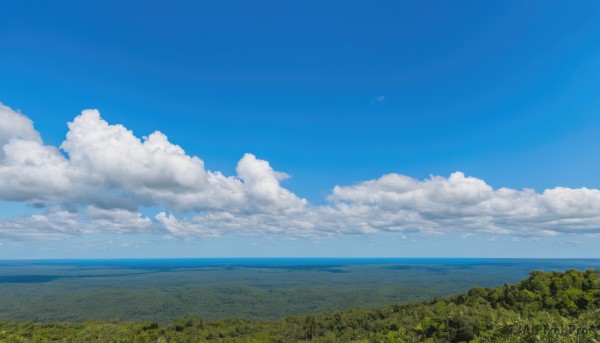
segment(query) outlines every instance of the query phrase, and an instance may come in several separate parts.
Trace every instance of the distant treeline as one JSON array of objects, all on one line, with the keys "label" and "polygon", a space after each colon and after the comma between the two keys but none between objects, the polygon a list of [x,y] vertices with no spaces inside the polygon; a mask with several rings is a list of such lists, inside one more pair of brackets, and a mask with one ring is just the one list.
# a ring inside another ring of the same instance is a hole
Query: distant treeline
[{"label": "distant treeline", "polygon": [[600,342],[600,281],[597,271],[589,270],[585,272],[570,270],[563,273],[534,271],[528,278],[514,285],[505,285],[495,288],[474,288],[466,293],[427,302],[398,305],[369,309],[349,309],[340,311],[288,317],[278,321],[266,321],[235,319],[208,321],[193,317],[183,318],[167,325],[145,322],[93,321],[82,323],[41,323],[0,321],[0,342],[7,342],[232,342],[467,342]]}]

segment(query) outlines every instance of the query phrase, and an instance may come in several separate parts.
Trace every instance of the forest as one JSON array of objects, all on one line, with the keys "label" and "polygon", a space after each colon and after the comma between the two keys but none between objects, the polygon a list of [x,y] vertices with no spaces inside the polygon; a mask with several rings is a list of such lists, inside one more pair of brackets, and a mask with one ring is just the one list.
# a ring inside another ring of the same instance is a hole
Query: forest
[{"label": "forest", "polygon": [[492,288],[473,288],[465,293],[423,302],[372,308],[356,308],[297,316],[290,316],[280,320],[256,320],[240,319],[206,320],[196,317],[185,317],[168,324],[155,322],[119,321],[54,322],[50,323],[19,321],[0,321],[0,342],[7,342],[598,342],[600,338],[600,279],[597,270],[569,270],[565,272],[552,272],[532,271],[528,278],[515,284]]}]

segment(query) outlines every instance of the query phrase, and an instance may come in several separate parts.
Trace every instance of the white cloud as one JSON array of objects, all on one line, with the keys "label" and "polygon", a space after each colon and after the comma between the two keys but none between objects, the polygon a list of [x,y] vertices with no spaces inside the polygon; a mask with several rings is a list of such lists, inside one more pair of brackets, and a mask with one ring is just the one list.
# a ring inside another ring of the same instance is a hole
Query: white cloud
[{"label": "white cloud", "polygon": [[0,221],[0,237],[6,239],[15,240],[26,239],[38,239],[42,240],[55,239],[59,239],[74,235],[81,234],[79,223],[75,214],[62,210],[52,210],[45,214],[41,215],[24,216],[11,218],[7,220]]},{"label": "white cloud", "polygon": [[[4,146],[12,140],[16,139],[36,142],[41,143],[41,139],[38,132],[34,129],[32,121],[30,119],[23,115],[0,103],[0,147]],[[4,152],[0,150],[0,159],[2,159]]]},{"label": "white cloud", "polygon": [[319,237],[332,235],[323,228],[316,229],[320,219],[313,210],[306,209],[302,212],[288,213],[261,213],[261,212],[237,214],[224,211],[215,211],[187,218],[178,218],[171,214],[160,213],[154,218],[159,222],[169,235],[187,238],[196,236],[201,237],[216,237],[230,234],[239,235],[277,235],[295,237]]},{"label": "white cloud", "polygon": [[107,210],[89,206],[80,210],[76,209],[70,211],[56,206],[46,208],[43,214],[16,217],[0,222],[0,238],[23,239],[59,239],[75,235],[98,233],[106,233],[161,232],[160,228],[156,227],[150,219],[137,212],[118,209]]},{"label": "white cloud", "polygon": [[61,147],[68,155],[71,167],[79,171],[85,177],[77,183],[96,186],[102,190],[121,191],[134,202],[147,205],[162,204],[176,210],[202,210],[226,207],[240,207],[243,203],[243,186],[238,179],[205,170],[203,161],[196,157],[187,156],[181,147],[170,143],[165,135],[159,132],[155,132],[141,140],[121,125],[110,125],[100,117],[99,112],[95,110],[85,110],[69,124],[69,132]]},{"label": "white cloud", "polygon": [[[559,187],[539,193],[532,190],[494,189],[482,180],[456,172],[447,177],[433,176],[423,181],[394,173],[348,186],[336,186],[328,198],[329,203],[321,206],[312,205],[280,184],[289,176],[273,169],[268,162],[246,153],[238,162],[235,176],[225,176],[220,172],[207,170],[202,159],[187,154],[180,146],[171,143],[165,135],[158,131],[140,139],[122,125],[112,125],[103,120],[97,110],[85,110],[70,123],[66,139],[59,148],[45,145],[29,119],[5,106],[0,105],[0,199],[47,205],[45,214],[0,220],[0,237],[26,238],[59,237],[96,232],[149,232],[184,238],[221,236],[229,234],[260,234],[316,237],[373,233],[381,231],[438,234],[454,231],[540,236],[573,233],[600,234],[600,190],[583,188],[575,189]],[[136,211],[141,206],[156,206],[162,210],[153,218],[145,217]],[[186,212],[185,216],[172,214]]]},{"label": "white cloud", "polygon": [[157,131],[140,141],[132,132],[121,125],[110,125],[100,117],[99,112],[95,110],[86,110],[68,125],[70,129],[65,142],[60,146],[69,156],[70,165],[86,178],[79,183],[96,186],[104,190],[117,190],[125,192],[130,198],[142,204],[150,205],[161,204],[172,210],[189,211],[224,210],[236,212],[247,211],[264,211],[269,212],[289,209],[303,206],[306,202],[280,186],[279,182],[285,178],[285,174],[276,172],[270,167],[268,162],[257,159],[253,154],[245,154],[238,164],[238,177],[225,177],[219,172],[206,171],[202,160],[194,156],[188,156],[182,148],[169,142],[165,135]]},{"label": "white cloud", "polygon": [[87,222],[85,228],[91,232],[117,232],[121,233],[140,232],[145,232],[149,230],[156,230],[151,219],[136,211],[130,211],[123,209],[103,209],[92,206],[88,206],[83,213]]},{"label": "white cloud", "polygon": [[288,174],[274,171],[267,161],[259,160],[253,155],[246,153],[239,162],[236,169],[238,176],[243,182],[246,194],[245,201],[251,210],[270,213],[273,212],[281,212],[286,213],[302,211],[308,202],[304,199],[301,199],[291,192],[280,186],[279,182],[287,178]]},{"label": "white cloud", "polygon": [[71,185],[68,162],[56,148],[44,145],[37,141],[32,141],[13,139],[3,146],[4,157],[0,164],[0,196],[4,200],[14,200],[32,202],[41,202],[51,200],[68,198]]},{"label": "white cloud", "polygon": [[498,233],[517,232],[531,234],[549,235],[553,232],[600,232],[600,191],[585,188],[573,189],[559,187],[547,190],[540,194],[530,190],[518,190],[503,188],[495,190],[482,180],[471,177],[465,177],[463,173],[457,172],[446,178],[437,176],[421,181],[406,176],[395,174],[385,175],[378,179],[344,187],[336,186],[329,199],[339,207],[347,208],[346,212],[353,213],[356,209],[365,213],[364,219],[368,226],[373,229],[396,231],[415,229],[432,232],[452,230],[479,230]]},{"label": "white cloud", "polygon": [[56,148],[44,145],[38,133],[34,128],[30,119],[4,105],[0,104],[0,198],[4,200],[26,201],[31,202],[45,201],[49,198],[63,193],[68,189],[69,181],[65,173],[66,162],[60,153]]},{"label": "white cloud", "polygon": [[[164,205],[168,210],[188,211],[225,210],[235,212],[251,211],[284,212],[300,208],[307,203],[279,185],[279,181],[285,178],[285,174],[274,171],[267,163],[247,153],[240,161],[238,167],[239,177],[225,177],[219,172],[206,171],[202,160],[194,156],[188,156],[182,148],[169,142],[164,134],[155,132],[140,140],[132,132],[121,125],[111,125],[102,119],[97,110],[85,110],[70,123],[67,137],[60,147],[69,157],[65,158],[57,148],[45,145],[39,140],[10,140],[2,147],[6,155],[0,166],[0,195],[1,199],[34,202],[53,201],[102,207],[123,207],[134,209],[140,205]],[[13,112],[12,116],[22,116]]]}]

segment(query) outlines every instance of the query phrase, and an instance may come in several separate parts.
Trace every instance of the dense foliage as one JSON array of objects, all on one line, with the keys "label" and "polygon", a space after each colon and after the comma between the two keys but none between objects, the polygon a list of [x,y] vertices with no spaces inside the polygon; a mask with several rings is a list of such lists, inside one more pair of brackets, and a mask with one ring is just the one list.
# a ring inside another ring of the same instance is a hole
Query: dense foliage
[{"label": "dense foliage", "polygon": [[0,342],[194,342],[217,341],[256,342],[282,342],[305,341],[328,342],[538,342],[600,342],[600,281],[597,271],[588,270],[584,272],[570,270],[564,273],[556,272],[548,273],[537,271],[531,273],[529,278],[514,285],[506,285],[496,288],[474,288],[467,293],[423,303],[417,303],[370,309],[351,309],[334,312],[290,317],[276,321],[266,321],[235,319],[212,321],[204,321],[198,318],[184,318],[167,325],[156,323],[130,322],[40,323],[0,321]]},{"label": "dense foliage", "polygon": [[368,308],[419,301],[466,292],[474,286],[495,287],[503,282],[514,283],[525,277],[529,271],[541,267],[564,270],[566,265],[587,269],[591,266],[600,265],[600,261],[540,260],[426,260],[332,260],[326,259],[292,260],[278,259],[254,260],[236,259],[215,264],[204,260],[142,260],[136,261],[102,260],[91,266],[85,261],[52,262],[42,265],[20,262],[0,261],[0,320],[43,322],[82,322],[87,320],[154,321],[165,325],[185,316],[201,317],[205,320],[217,320],[231,318],[262,320],[279,320],[289,316],[339,310],[353,307]]}]

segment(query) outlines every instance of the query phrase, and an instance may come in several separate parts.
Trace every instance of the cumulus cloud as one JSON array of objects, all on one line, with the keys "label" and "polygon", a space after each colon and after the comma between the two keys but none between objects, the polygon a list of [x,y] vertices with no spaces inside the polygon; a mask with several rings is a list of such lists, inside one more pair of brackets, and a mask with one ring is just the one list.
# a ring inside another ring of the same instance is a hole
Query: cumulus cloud
[{"label": "cumulus cloud", "polygon": [[[226,176],[219,172],[208,170],[200,158],[186,153],[183,148],[170,142],[166,135],[157,131],[141,138],[123,126],[106,122],[97,110],[85,110],[70,123],[66,139],[59,147],[45,145],[28,117],[0,104],[0,200],[19,201],[46,207],[44,214],[0,220],[0,238],[54,238],[98,232],[147,232],[185,238],[222,236],[229,234],[261,234],[318,237],[341,235],[363,235],[382,231],[439,234],[456,231],[543,236],[564,233],[600,234],[600,190],[584,188],[574,189],[559,187],[540,192],[504,188],[494,189],[483,180],[455,172],[448,177],[434,176],[421,180],[398,174],[389,174],[376,179],[345,186],[335,186],[325,205],[314,206],[281,185],[288,175],[274,170],[268,162],[246,153],[237,164],[236,175]],[[141,215],[137,210],[142,206],[153,206],[162,209],[152,218]]]},{"label": "cumulus cloud", "polygon": [[[167,136],[157,131],[140,140],[132,132],[121,125],[110,125],[101,118],[98,110],[85,110],[69,124],[69,132],[61,147],[68,155],[70,166],[77,171],[78,177],[77,183],[98,188],[103,191],[118,192],[136,205],[143,204],[148,205],[163,204],[172,210],[194,210],[198,211],[221,208],[238,208],[244,204],[244,191],[242,182],[234,177],[226,177],[219,173],[205,170],[203,161],[196,157],[187,156],[182,148],[169,142]],[[96,199],[92,199],[82,199],[93,203]]]},{"label": "cumulus cloud", "polygon": [[406,176],[395,174],[385,175],[378,179],[364,182],[350,186],[336,186],[329,198],[339,208],[345,208],[348,213],[363,211],[366,225],[372,229],[400,231],[413,229],[432,232],[452,230],[478,230],[499,233],[516,232],[547,235],[558,232],[586,232],[590,233],[600,231],[600,191],[586,188],[574,189],[560,187],[547,190],[540,194],[530,190],[517,190],[506,188],[494,189],[482,180],[472,177],[466,177],[462,172],[455,172],[447,178],[437,176],[421,181]]},{"label": "cumulus cloud", "polygon": [[69,178],[67,174],[67,162],[57,148],[44,145],[38,133],[34,128],[30,119],[4,105],[0,104],[0,198],[5,200],[24,201],[35,203],[46,201],[53,198],[61,199],[70,186]]},{"label": "cumulus cloud", "polygon": [[281,212],[285,213],[302,211],[308,202],[304,199],[301,199],[291,192],[286,189],[281,187],[279,182],[287,178],[287,174],[273,170],[267,161],[257,159],[254,155],[246,153],[239,162],[236,169],[238,176],[243,181],[246,195],[245,201],[251,208],[252,212]]},{"label": "cumulus cloud", "polygon": [[[0,103],[0,147],[3,147],[12,140],[18,140],[33,141],[41,143],[41,139],[38,132],[34,129],[32,121],[27,117]],[[0,158],[3,158],[3,151],[0,151]]]},{"label": "cumulus cloud", "polygon": [[14,217],[0,222],[0,238],[15,240],[32,239],[61,239],[76,235],[99,233],[125,233],[140,232],[160,233],[164,231],[155,225],[150,218],[145,217],[138,212],[119,209],[107,210],[89,206],[83,209],[68,210],[57,206],[53,206],[46,209],[42,214]]},{"label": "cumulus cloud", "polygon": [[319,237],[332,235],[323,227],[318,227],[319,218],[314,210],[306,209],[302,212],[288,213],[264,213],[258,212],[252,213],[236,214],[225,211],[215,211],[199,215],[195,215],[190,218],[178,218],[174,215],[161,212],[155,218],[165,230],[167,235],[186,238],[193,237],[218,237],[230,234],[241,235],[280,235],[296,237]]},{"label": "cumulus cloud", "polygon": [[57,199],[64,199],[71,188],[71,180],[68,162],[56,148],[44,145],[40,142],[17,139],[13,139],[3,146],[4,157],[0,163],[0,197],[5,200],[12,200],[32,202],[40,202]]},{"label": "cumulus cloud", "polygon": [[[98,110],[85,110],[70,123],[66,139],[59,148],[67,154],[66,158],[57,148],[45,145],[34,135],[24,139],[10,139],[2,146],[5,156],[0,166],[0,197],[5,200],[14,200],[32,202],[59,202],[89,205],[105,208],[121,208],[134,209],[141,205],[162,205],[170,211],[192,211],[225,210],[232,212],[284,212],[297,210],[307,203],[279,185],[285,174],[274,171],[267,162],[247,153],[238,164],[238,176],[226,177],[220,173],[206,170],[203,161],[197,157],[187,155],[182,148],[169,142],[168,138],[158,131],[140,139],[122,125],[111,125],[101,118]],[[25,117],[9,109],[3,113],[14,117]],[[18,137],[20,130],[12,136]]]}]

